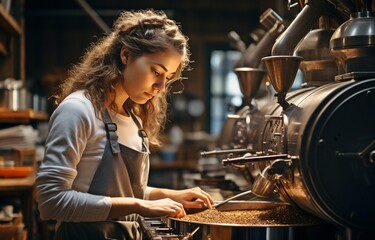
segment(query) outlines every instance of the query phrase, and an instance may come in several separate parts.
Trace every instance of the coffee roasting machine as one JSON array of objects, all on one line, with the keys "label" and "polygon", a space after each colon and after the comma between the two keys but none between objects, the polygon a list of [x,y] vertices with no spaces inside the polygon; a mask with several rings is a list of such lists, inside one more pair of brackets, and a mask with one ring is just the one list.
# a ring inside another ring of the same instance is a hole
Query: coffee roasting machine
[{"label": "coffee roasting machine", "polygon": [[[210,239],[214,240],[239,239],[281,240],[314,239],[341,240],[366,240],[375,239],[375,14],[372,10],[372,1],[332,0],[302,0],[298,2],[302,10],[289,25],[285,24],[282,18],[270,9],[261,15],[260,21],[267,31],[259,35],[259,39],[246,48],[233,32],[230,36],[238,50],[242,52],[242,57],[234,70],[237,75],[246,105],[233,116],[229,117],[223,127],[219,149],[201,153],[202,157],[210,157],[215,156],[220,159],[223,167],[237,170],[245,175],[251,186],[251,194],[261,199],[274,199],[279,202],[284,202],[320,220],[322,224],[314,225],[298,228],[298,224],[278,227],[272,225],[263,227],[256,224],[238,228],[234,225],[215,225],[223,228],[215,238],[212,234],[212,224],[187,224],[183,221],[173,220],[169,225],[176,234],[174,239]],[[271,101],[262,106],[257,106],[254,99],[265,79],[272,84],[274,96]],[[298,70],[302,72],[303,82],[302,87],[290,91]],[[229,227],[233,227],[229,236],[224,231]],[[161,239],[170,239],[165,234]]]},{"label": "coffee roasting machine", "polygon": [[[372,1],[330,0],[309,0],[299,2],[302,10],[289,26],[285,25],[280,17],[266,10],[268,30],[250,51],[242,51],[244,56],[234,70],[237,74],[246,104],[238,113],[235,119],[228,119],[223,128],[222,149],[202,153],[203,157],[229,155],[221,160],[223,166],[236,168],[247,172],[248,178],[252,185],[251,193],[261,198],[275,197],[321,219],[332,227],[326,239],[361,240],[375,239],[375,58],[375,14],[372,10]],[[271,101],[263,107],[256,107],[253,99],[266,75],[275,92],[275,101]],[[303,81],[301,88],[290,91],[298,70],[302,71]],[[289,236],[283,239],[293,239],[293,234]],[[306,235],[303,239],[311,239]]]}]

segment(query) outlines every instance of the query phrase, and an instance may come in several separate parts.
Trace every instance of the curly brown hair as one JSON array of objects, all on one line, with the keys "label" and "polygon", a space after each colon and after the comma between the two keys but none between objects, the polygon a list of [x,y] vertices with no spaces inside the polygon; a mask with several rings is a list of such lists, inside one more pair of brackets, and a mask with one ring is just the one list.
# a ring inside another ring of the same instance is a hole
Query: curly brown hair
[{"label": "curly brown hair", "polygon": [[[115,88],[116,84],[123,80],[122,73],[125,67],[120,58],[121,51],[124,47],[135,58],[139,57],[145,54],[161,52],[173,48],[181,54],[182,60],[177,73],[172,81],[181,79],[181,73],[189,66],[190,60],[190,54],[188,44],[188,38],[182,34],[180,27],[174,20],[168,19],[167,15],[162,11],[157,11],[152,9],[142,10],[124,11],[114,23],[112,32],[91,45],[86,51],[80,62],[72,67],[68,73],[68,77],[59,87],[59,92],[54,96],[56,105],[60,104],[68,95],[77,90],[84,90],[86,95],[93,104],[97,117],[107,107],[117,111],[117,107],[114,101],[110,102],[109,106],[105,106],[105,102],[112,96],[115,96]],[[164,126],[166,119],[166,114],[167,104],[166,95],[170,87],[167,87],[167,91],[156,96],[152,99],[141,105],[134,102],[129,99],[124,103],[128,108],[132,110],[142,119],[144,130],[148,133],[149,141],[151,146],[160,146],[159,135],[160,131]]]}]

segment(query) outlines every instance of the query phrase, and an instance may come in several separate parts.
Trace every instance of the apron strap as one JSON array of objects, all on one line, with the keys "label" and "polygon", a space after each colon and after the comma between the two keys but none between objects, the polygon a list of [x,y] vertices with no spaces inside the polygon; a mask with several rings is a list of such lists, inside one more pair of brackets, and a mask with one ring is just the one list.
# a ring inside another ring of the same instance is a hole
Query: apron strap
[{"label": "apron strap", "polygon": [[129,110],[124,106],[124,110],[130,115],[134,122],[137,126],[139,130],[138,129],[138,134],[142,139],[142,151],[150,153],[150,152],[146,143],[146,139],[148,138],[147,134],[136,117],[133,112]]},{"label": "apron strap", "polygon": [[117,129],[117,125],[114,123],[112,121],[107,110],[105,110],[102,114],[103,121],[105,125],[105,129],[107,134],[107,138],[110,144],[110,146],[112,153],[120,153],[120,148],[118,142],[118,137],[116,133]]}]

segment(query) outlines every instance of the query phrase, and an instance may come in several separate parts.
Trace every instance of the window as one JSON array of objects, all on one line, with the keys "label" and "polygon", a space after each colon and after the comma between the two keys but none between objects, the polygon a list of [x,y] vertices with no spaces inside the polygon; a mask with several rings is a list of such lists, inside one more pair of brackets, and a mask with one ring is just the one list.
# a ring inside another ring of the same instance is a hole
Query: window
[{"label": "window", "polygon": [[[209,116],[207,124],[209,133],[213,135],[219,135],[222,129],[224,123],[227,119],[228,114],[235,114],[244,106],[242,93],[240,89],[238,78],[234,71],[234,67],[240,58],[242,54],[241,52],[234,50],[228,50],[223,47],[215,46],[216,48],[211,47],[208,51],[209,59],[207,63],[209,71],[207,79],[208,79],[209,91],[207,98]],[[267,102],[270,103],[276,102],[275,94],[273,87],[267,83],[267,88],[263,89],[265,95],[261,97],[261,103],[257,97],[257,104],[264,106]],[[290,90],[291,91],[301,88],[301,85],[303,81],[302,71],[298,70],[294,83]]]},{"label": "window", "polygon": [[219,134],[225,120],[226,120],[229,113],[235,113],[242,105],[243,100],[242,95],[237,77],[233,70],[235,64],[241,56],[240,51],[228,50],[214,50],[209,53],[210,59],[209,63],[210,67],[210,92],[209,105],[210,113],[209,120],[210,118],[209,128],[210,134],[217,135]]}]

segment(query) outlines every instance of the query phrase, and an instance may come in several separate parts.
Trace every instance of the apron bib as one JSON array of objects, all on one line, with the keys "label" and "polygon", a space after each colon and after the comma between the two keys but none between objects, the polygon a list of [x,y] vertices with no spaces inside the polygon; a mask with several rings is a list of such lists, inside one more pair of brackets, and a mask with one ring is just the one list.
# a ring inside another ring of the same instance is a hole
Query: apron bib
[{"label": "apron bib", "polygon": [[[89,188],[88,193],[113,197],[133,197],[143,199],[148,180],[149,164],[149,155],[147,137],[139,122],[131,111],[127,111],[139,129],[139,135],[142,139],[142,152],[140,152],[118,143],[118,137],[116,133],[117,127],[115,123],[113,123],[107,110],[102,113],[107,137],[104,153]],[[58,230],[55,235],[55,240],[78,239],[82,240],[85,239],[89,240],[102,239],[129,239],[142,240],[142,233],[138,221],[138,214],[133,214],[113,220],[94,222],[62,222]]]}]

